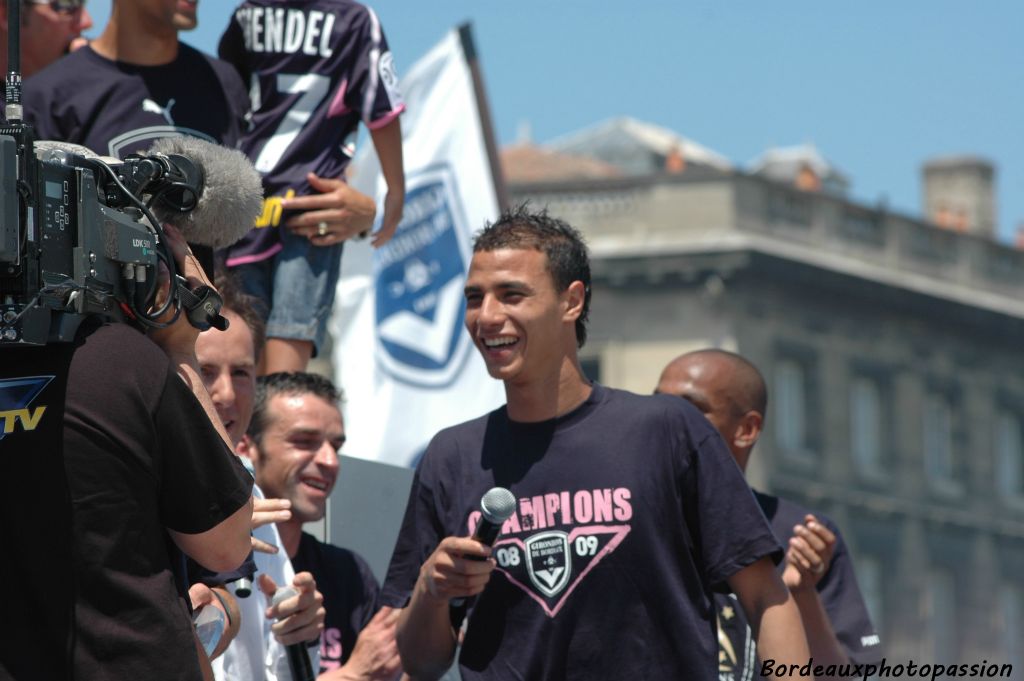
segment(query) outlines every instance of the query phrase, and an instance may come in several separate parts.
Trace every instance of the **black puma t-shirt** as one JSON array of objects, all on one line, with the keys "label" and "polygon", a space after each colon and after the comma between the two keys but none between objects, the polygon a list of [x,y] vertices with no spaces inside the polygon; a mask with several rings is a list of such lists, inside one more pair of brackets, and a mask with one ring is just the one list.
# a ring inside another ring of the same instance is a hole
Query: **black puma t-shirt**
[{"label": "black puma t-shirt", "polygon": [[237,147],[244,129],[248,103],[246,90],[234,68],[181,42],[175,61],[160,66],[142,66],[106,59],[87,46],[68,55],[26,80],[24,86],[25,120],[35,127],[39,139],[65,141],[84,145],[99,154],[122,158],[129,153],[148,150],[156,139],[187,134],[232,148]]}]

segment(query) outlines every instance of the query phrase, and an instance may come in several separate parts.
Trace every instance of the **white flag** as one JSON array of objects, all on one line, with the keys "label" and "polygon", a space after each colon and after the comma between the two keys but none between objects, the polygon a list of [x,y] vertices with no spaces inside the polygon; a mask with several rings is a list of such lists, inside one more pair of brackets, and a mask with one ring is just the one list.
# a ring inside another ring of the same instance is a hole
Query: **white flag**
[{"label": "white flag", "polygon": [[[403,218],[392,241],[376,251],[366,241],[346,243],[331,329],[335,341],[333,357],[337,382],[345,391],[346,454],[406,466],[416,463],[432,436],[441,429],[484,414],[505,402],[502,383],[490,378],[463,325],[465,304],[463,289],[471,253],[472,235],[498,215],[498,205],[469,67],[458,31],[453,31],[414,66],[399,85],[408,109],[402,117],[406,196]],[[376,197],[381,214],[385,186],[373,149],[358,158],[353,186]]]}]

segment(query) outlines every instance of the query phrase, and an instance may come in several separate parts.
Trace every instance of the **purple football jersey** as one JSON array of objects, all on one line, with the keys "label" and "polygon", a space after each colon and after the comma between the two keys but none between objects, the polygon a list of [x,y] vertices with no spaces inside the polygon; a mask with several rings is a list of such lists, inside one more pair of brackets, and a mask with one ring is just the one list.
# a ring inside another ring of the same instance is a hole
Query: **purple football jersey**
[{"label": "purple football jersey", "polygon": [[265,197],[263,212],[248,235],[228,250],[227,265],[232,266],[263,260],[281,250],[276,228],[285,220],[279,199],[312,192],[306,178],[308,171],[329,178],[341,178],[354,152],[354,143],[360,119],[372,130],[388,124],[405,109],[397,87],[397,74],[380,24],[372,9],[348,0],[246,0],[236,10],[219,44],[219,56],[233,64],[250,85],[251,125],[240,146],[263,176]]}]

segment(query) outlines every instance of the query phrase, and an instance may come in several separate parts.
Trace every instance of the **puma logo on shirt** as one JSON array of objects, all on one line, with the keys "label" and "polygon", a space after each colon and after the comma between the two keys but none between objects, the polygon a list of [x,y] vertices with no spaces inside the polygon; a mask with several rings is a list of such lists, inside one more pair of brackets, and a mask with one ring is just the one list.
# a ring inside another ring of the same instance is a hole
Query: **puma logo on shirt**
[{"label": "puma logo on shirt", "polygon": [[172,97],[168,102],[166,107],[162,107],[152,99],[144,98],[142,104],[143,111],[157,114],[162,116],[170,126],[175,124],[171,115],[171,110],[177,101]]}]

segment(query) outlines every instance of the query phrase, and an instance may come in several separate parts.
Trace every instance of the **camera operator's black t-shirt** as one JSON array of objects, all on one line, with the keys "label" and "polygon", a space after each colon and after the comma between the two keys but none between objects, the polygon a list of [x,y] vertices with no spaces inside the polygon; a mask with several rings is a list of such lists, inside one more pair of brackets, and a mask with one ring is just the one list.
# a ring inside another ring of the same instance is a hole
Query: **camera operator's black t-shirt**
[{"label": "camera operator's black t-shirt", "polygon": [[557,679],[561,680],[628,679],[685,679],[718,681],[713,592],[735,573],[763,557],[782,558],[780,548],[739,469],[717,432],[691,404],[669,396],[640,396],[595,385],[589,398],[573,412],[542,424],[510,422],[505,408],[439,433],[431,443],[416,473],[401,531],[381,595],[382,605],[405,607],[423,563],[445,536],[469,536],[478,520],[481,496],[494,485],[509,488],[518,500],[516,508],[493,547],[497,570],[471,609],[459,663],[462,679]]},{"label": "camera operator's black t-shirt", "polygon": [[[2,516],[0,578],[13,619],[0,638],[0,678],[69,678],[59,668],[72,668],[75,679],[200,679],[186,599],[171,573],[176,555],[165,528],[192,534],[209,530],[239,509],[249,499],[252,478],[222,440],[195,397],[176,374],[166,355],[142,334],[122,324],[102,326],[79,341],[72,353],[70,345],[0,349],[0,412],[23,410],[0,441],[0,478],[6,483],[0,506]],[[59,389],[66,376],[66,397],[61,421]]]}]

